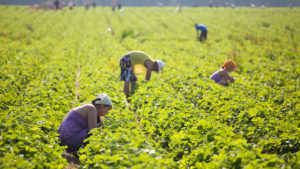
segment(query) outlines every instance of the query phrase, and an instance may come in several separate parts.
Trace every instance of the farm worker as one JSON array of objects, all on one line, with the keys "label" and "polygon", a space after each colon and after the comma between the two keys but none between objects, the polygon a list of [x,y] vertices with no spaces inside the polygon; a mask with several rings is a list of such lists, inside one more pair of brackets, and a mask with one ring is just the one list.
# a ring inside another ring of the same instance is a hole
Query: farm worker
[{"label": "farm worker", "polygon": [[[201,24],[195,24],[195,26],[197,34],[197,40],[200,40],[202,43],[202,41],[207,39],[207,29],[205,25]],[[199,37],[199,31],[201,31],[201,35]]]},{"label": "farm worker", "polygon": [[116,3],[116,1],[114,0],[112,0],[112,11],[115,11]]},{"label": "farm worker", "polygon": [[54,1],[55,9],[58,10],[59,8],[60,3],[59,0],[56,0]]},{"label": "farm worker", "polygon": [[90,5],[89,0],[86,0],[84,5],[86,9],[87,10],[88,10]]},{"label": "farm worker", "polygon": [[137,78],[135,74],[138,73],[145,72],[146,69],[146,74],[145,78],[148,82],[150,80],[152,71],[155,71],[159,73],[164,67],[164,62],[160,60],[153,60],[150,55],[144,52],[140,51],[131,51],[124,56],[120,59],[121,75],[121,81],[125,81],[124,86],[124,92],[128,101],[129,95],[129,86],[131,82],[131,93],[132,91],[132,94],[136,84]]},{"label": "farm worker", "polygon": [[95,0],[92,1],[92,5],[95,9],[96,6],[96,4]]},{"label": "farm worker", "polygon": [[181,7],[182,7],[179,3],[176,7],[175,12],[179,12],[177,13],[181,12]]},{"label": "farm worker", "polygon": [[119,0],[117,7],[118,5],[119,12],[121,10],[122,6],[121,0],[120,2]]},{"label": "farm worker", "polygon": [[235,67],[236,69],[236,65],[233,60],[228,60],[224,62],[221,69],[213,73],[210,77],[210,79],[214,80],[217,83],[224,86],[228,86],[228,81],[234,82],[234,78],[228,75],[230,74],[227,73],[234,71]]},{"label": "farm worker", "polygon": [[48,0],[48,4],[50,9],[53,9],[54,5],[53,7],[53,3],[52,0]]},{"label": "farm worker", "polygon": [[86,104],[72,109],[64,119],[61,124],[59,128],[58,133],[60,134],[59,138],[61,139],[61,145],[68,145],[67,152],[75,152],[79,149],[83,142],[89,135],[89,131],[100,126],[100,124],[104,124],[102,117],[109,113],[112,108],[112,102],[108,95],[104,94],[99,94],[92,102],[91,104]]},{"label": "farm worker", "polygon": [[70,10],[72,10],[72,9],[74,5],[74,4],[73,0],[70,0],[68,5]]}]

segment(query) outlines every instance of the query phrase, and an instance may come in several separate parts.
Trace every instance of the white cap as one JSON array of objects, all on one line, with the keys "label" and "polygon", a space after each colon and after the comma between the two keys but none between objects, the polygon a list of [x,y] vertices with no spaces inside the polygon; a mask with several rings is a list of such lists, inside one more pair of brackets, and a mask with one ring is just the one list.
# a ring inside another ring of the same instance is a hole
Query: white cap
[{"label": "white cap", "polygon": [[97,98],[96,98],[94,103],[97,104],[101,104],[108,105],[112,106],[112,102],[108,95],[103,93],[102,94],[98,94]]},{"label": "white cap", "polygon": [[158,72],[162,72],[161,71],[164,67],[164,62],[160,60],[156,60],[155,62],[157,63],[158,67]]}]

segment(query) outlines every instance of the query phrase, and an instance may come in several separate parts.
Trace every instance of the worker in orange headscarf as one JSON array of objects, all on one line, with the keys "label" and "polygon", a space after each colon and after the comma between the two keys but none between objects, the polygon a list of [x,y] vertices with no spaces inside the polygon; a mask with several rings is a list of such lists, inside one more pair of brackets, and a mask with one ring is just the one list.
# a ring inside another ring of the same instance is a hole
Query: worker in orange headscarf
[{"label": "worker in orange headscarf", "polygon": [[231,60],[229,60],[225,61],[222,65],[222,68],[219,70],[213,73],[210,77],[210,79],[214,80],[217,83],[224,86],[228,86],[228,81],[233,82],[234,82],[234,78],[230,76],[229,75],[230,72],[235,71],[233,70],[237,67],[236,66],[235,62]]}]

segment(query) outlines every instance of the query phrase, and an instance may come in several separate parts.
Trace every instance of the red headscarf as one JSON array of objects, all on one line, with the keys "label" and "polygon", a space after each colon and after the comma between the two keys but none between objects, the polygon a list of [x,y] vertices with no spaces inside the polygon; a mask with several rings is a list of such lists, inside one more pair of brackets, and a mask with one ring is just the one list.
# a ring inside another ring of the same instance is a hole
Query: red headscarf
[{"label": "red headscarf", "polygon": [[231,60],[229,60],[225,61],[222,65],[222,68],[232,68],[236,67],[236,66],[235,62]]}]

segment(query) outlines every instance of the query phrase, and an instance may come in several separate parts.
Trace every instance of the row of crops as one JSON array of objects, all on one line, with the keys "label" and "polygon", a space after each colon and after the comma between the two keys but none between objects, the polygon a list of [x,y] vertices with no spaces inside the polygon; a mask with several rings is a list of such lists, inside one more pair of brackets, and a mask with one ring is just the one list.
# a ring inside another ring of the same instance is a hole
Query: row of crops
[{"label": "row of crops", "polygon": [[[79,151],[80,168],[300,168],[300,156],[299,73],[300,10],[296,8],[290,10],[286,8],[254,9],[245,8],[235,9],[183,8],[182,13],[175,13],[173,8],[125,8],[125,13],[111,12],[110,8],[100,7],[86,11],[82,8],[58,11],[32,11],[20,6],[0,6],[0,78],[0,131],[0,168],[65,168],[68,164],[65,158],[65,147],[60,147],[57,130],[61,122],[71,108],[90,102],[99,93],[107,93],[113,101],[113,108],[104,119],[105,124],[92,131],[93,135],[87,140],[88,144]],[[163,60],[167,65],[161,74],[153,74],[150,82],[144,81],[144,75],[138,75],[138,85],[129,106],[123,93],[123,84],[119,79],[119,58],[131,50],[140,50],[149,53],[153,58]],[[229,57],[238,64],[237,72],[231,74],[236,78],[235,83],[225,87],[216,84],[208,78]],[[204,44],[196,40],[195,23],[204,23],[208,28],[208,39]]]}]

